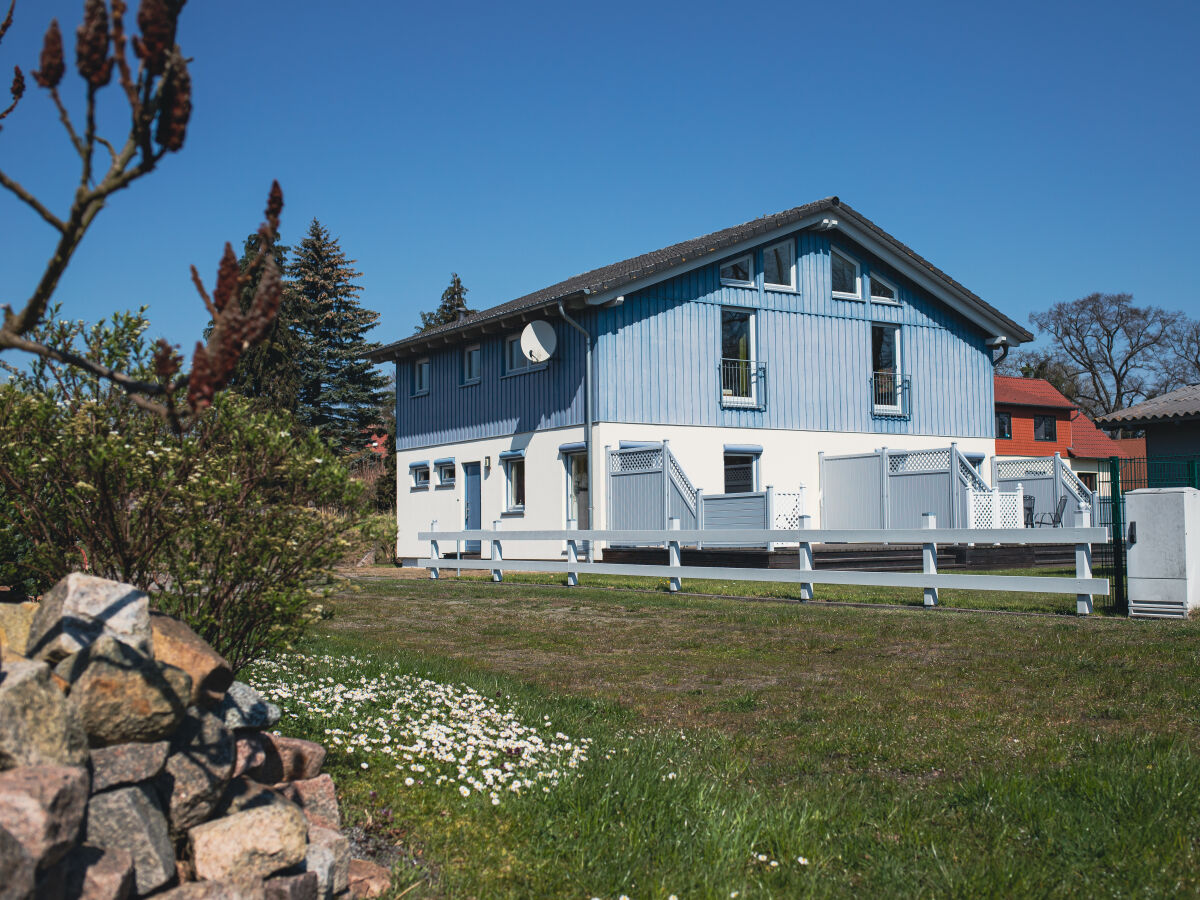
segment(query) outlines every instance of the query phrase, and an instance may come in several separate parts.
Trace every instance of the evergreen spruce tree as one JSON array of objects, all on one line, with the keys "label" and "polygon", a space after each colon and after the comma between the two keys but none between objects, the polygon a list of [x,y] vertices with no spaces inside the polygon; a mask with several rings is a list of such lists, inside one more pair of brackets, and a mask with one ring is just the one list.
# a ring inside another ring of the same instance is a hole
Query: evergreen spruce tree
[{"label": "evergreen spruce tree", "polygon": [[467,307],[465,297],[468,290],[464,287],[458,274],[453,272],[451,281],[448,287],[444,290],[438,307],[431,313],[420,312],[421,324],[414,330],[418,333],[440,325],[448,324],[458,320],[460,313],[468,315],[474,312]]},{"label": "evergreen spruce tree", "polygon": [[[301,383],[300,361],[305,349],[305,324],[301,320],[304,309],[286,283],[281,306],[267,338],[240,357],[230,382],[231,388],[245,396],[257,399],[278,410],[295,412]],[[256,232],[247,237],[239,264],[241,271],[245,273],[258,252],[261,236]],[[243,310],[248,309],[262,275],[259,271],[243,288],[240,299]],[[275,260],[280,272],[286,271],[288,247],[277,244],[274,248]]]},{"label": "evergreen spruce tree", "polygon": [[318,429],[331,446],[340,451],[357,452],[367,440],[364,430],[376,424],[387,381],[364,356],[379,345],[368,341],[364,335],[376,324],[380,314],[362,307],[358,298],[361,288],[354,282],[360,276],[335,239],[315,218],[287,269],[292,297],[297,305],[297,321],[304,340],[296,355],[299,374],[296,414],[302,423]]}]

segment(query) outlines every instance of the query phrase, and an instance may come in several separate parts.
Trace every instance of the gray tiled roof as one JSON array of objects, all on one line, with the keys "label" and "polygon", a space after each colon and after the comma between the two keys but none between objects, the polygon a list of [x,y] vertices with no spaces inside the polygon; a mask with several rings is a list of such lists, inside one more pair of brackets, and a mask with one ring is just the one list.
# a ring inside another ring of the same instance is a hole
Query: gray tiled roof
[{"label": "gray tiled roof", "polygon": [[878,239],[965,298],[983,312],[1002,321],[1018,341],[1032,341],[1032,334],[834,196],[750,221],[576,275],[548,287],[465,317],[455,322],[439,326],[386,345],[372,352],[369,357],[381,362],[422,345],[430,339],[472,329],[489,321],[501,319],[553,303],[577,294],[616,290],[637,280],[694,261],[716,256],[726,249],[752,240],[819,213],[833,210],[870,232]]},{"label": "gray tiled roof", "polygon": [[1128,424],[1132,425],[1159,420],[1200,416],[1200,383],[1190,385],[1121,410],[1097,417],[1095,422],[1105,424]]}]

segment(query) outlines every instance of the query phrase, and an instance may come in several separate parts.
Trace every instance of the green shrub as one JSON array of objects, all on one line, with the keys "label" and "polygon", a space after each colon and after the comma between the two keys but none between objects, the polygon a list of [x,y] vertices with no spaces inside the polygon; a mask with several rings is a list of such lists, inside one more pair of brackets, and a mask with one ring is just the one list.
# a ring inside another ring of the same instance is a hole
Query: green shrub
[{"label": "green shrub", "polygon": [[[237,669],[294,640],[304,628],[310,607],[330,586],[333,567],[355,543],[374,540],[380,524],[327,514],[324,510],[357,508],[363,489],[313,430],[302,428],[286,414],[263,409],[234,394],[221,395],[188,433],[175,436],[160,418],[145,413],[119,389],[108,387],[74,369],[46,368],[16,375],[0,388],[0,502],[9,540],[0,537],[1,563],[42,590],[68,572],[85,567],[97,575],[127,582],[152,592],[154,606],[184,619]],[[89,354],[103,359],[105,347],[122,348],[133,370],[145,358],[144,318],[130,314],[86,332],[76,325],[69,338],[85,335]]]}]

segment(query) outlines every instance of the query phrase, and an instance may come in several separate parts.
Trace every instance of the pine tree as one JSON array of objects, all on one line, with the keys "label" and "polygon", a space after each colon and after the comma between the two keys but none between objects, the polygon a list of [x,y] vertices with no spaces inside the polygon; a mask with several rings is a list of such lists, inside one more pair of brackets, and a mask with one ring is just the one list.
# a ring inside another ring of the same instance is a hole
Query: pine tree
[{"label": "pine tree", "polygon": [[[229,386],[245,396],[260,400],[276,409],[295,413],[301,380],[300,360],[304,351],[304,323],[300,321],[303,309],[286,283],[280,310],[266,339],[243,354],[239,360]],[[247,237],[239,264],[241,271],[246,272],[257,253],[261,239],[257,232]],[[257,273],[243,288],[240,299],[243,309],[248,309],[262,273]],[[280,272],[286,271],[288,247],[277,244],[274,248],[275,260]]]},{"label": "pine tree", "polygon": [[317,428],[334,449],[356,452],[367,439],[365,430],[376,423],[387,380],[364,355],[380,345],[368,341],[364,335],[376,324],[380,314],[362,307],[359,302],[360,287],[354,280],[361,277],[336,240],[315,218],[287,269],[292,296],[297,305],[297,321],[304,340],[296,359],[300,376],[296,413],[302,423]]},{"label": "pine tree", "polygon": [[449,324],[457,321],[461,314],[469,315],[475,312],[467,307],[465,297],[468,290],[464,287],[458,274],[453,272],[451,281],[448,287],[444,290],[438,307],[431,313],[420,312],[421,324],[414,330],[419,333],[444,324]]}]

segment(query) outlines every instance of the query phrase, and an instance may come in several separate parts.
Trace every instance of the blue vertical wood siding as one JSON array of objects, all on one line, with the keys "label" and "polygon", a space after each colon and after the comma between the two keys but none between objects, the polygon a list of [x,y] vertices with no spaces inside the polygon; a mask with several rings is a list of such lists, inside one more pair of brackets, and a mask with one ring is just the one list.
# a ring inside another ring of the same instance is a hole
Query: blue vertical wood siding
[{"label": "blue vertical wood siding", "polygon": [[[989,437],[993,434],[992,370],[988,334],[837,233],[832,236],[833,245],[860,262],[862,295],[869,295],[869,279],[876,271],[897,288],[900,306],[832,298],[829,233],[797,233],[797,290],[764,289],[761,272],[761,248],[756,254],[756,285],[731,288],[720,283],[718,261],[628,295],[621,306],[586,311],[581,323],[596,336],[597,419],[608,422]],[[544,369],[504,378],[504,338],[515,330],[482,339],[482,379],[478,385],[460,387],[463,342],[431,354],[430,391],[426,396],[411,397],[411,362],[400,363],[397,372],[398,447],[404,449],[582,424],[584,341],[549,309],[547,313],[558,335],[559,353]],[[719,367],[722,305],[755,309],[755,358],[766,364],[765,409],[721,408]],[[911,382],[907,417],[899,418],[871,414],[871,322],[890,322],[901,326],[901,369]]]},{"label": "blue vertical wood siding", "polygon": [[[621,307],[600,310],[598,352],[598,419],[619,422],[990,437],[993,426],[992,366],[984,332],[851,244],[838,239],[837,246],[861,262],[863,295],[867,294],[870,272],[877,271],[899,290],[900,306],[832,298],[830,283],[829,240],[825,235],[803,233],[798,236],[798,291],[763,290],[760,274],[758,287],[721,286],[717,262],[629,295]],[[722,305],[755,309],[756,358],[767,365],[765,410],[721,408],[718,370]],[[871,414],[871,322],[893,322],[901,326],[901,368],[910,381],[910,415],[902,419]]]},{"label": "blue vertical wood siding", "polygon": [[[430,391],[426,394],[412,397],[412,360],[397,364],[396,385],[397,446],[400,450],[583,424],[583,397],[584,347],[582,337],[554,315],[547,314],[558,336],[558,349],[554,358],[541,368],[520,374],[504,375],[504,344],[507,337],[520,332],[519,328],[450,346],[430,354]],[[481,346],[481,377],[478,384],[461,385],[463,347],[477,343]]]}]

